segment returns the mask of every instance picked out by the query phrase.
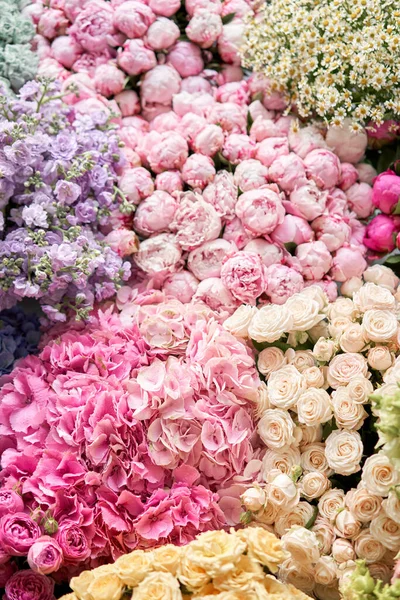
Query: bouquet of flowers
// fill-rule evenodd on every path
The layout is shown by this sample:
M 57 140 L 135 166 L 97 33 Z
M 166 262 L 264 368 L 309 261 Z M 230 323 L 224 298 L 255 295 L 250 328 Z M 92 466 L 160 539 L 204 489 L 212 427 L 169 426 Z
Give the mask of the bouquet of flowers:
M 280 566 L 279 577 L 308 593 L 313 593 L 322 600 L 336 596 L 338 585 L 353 567 L 355 558 L 366 559 L 372 574 L 383 580 L 389 581 L 395 555 L 400 546 L 400 498 L 398 494 L 400 473 L 390 459 L 394 452 L 373 451 L 378 439 L 373 426 L 377 414 L 381 417 L 380 431 L 396 436 L 396 422 L 385 417 L 390 402 L 379 401 L 376 412 L 369 399 L 375 389 L 382 399 L 396 391 L 400 380 L 398 304 L 398 292 L 368 281 L 354 292 L 352 299 L 341 297 L 329 305 L 320 289 L 314 286 L 292 296 L 284 305 L 242 306 L 224 322 L 224 327 L 239 338 L 251 340 L 258 351 L 257 366 L 266 383 L 266 392 L 257 410 L 257 431 L 266 448 L 254 486 L 247 489 L 242 498 L 246 511 L 242 518 L 246 522 L 264 523 L 282 538 L 283 545 L 291 554 L 291 558 Z
M 17 92 L 23 84 L 35 76 L 38 65 L 38 56 L 32 52 L 29 44 L 35 33 L 35 29 L 29 18 L 22 15 L 20 11 L 21 6 L 19 0 L 0 0 L 0 81 L 8 87 Z
M 78 318 L 86 318 L 94 302 L 111 297 L 122 281 L 129 277 L 130 265 L 102 241 L 100 227 L 106 227 L 113 212 L 124 209 L 115 186 L 123 161 L 118 139 L 105 114 L 100 112 L 84 117 L 75 114 L 73 110 L 62 104 L 58 85 L 50 80 L 40 79 L 24 84 L 17 99 L 6 94 L 1 98 L 0 171 L 0 229 L 3 233 L 0 243 L 0 308 L 7 308 L 24 298 L 34 298 L 39 300 L 45 313 L 50 319 L 66 320 L 66 312 L 75 312 Z M 136 239 L 132 233 L 129 247 L 127 253 L 135 250 Z
M 83 572 L 80 576 L 72 579 L 71 586 L 73 593 L 63 596 L 63 600 L 100 600 L 107 599 L 120 600 L 126 592 L 136 600 L 189 600 L 190 598 L 202 600 L 265 600 L 307 600 L 307 596 L 292 586 L 280 583 L 271 573 L 275 573 L 279 564 L 284 560 L 285 554 L 279 541 L 275 536 L 259 527 L 253 527 L 245 530 L 227 532 L 221 531 L 211 531 L 200 535 L 186 546 L 182 548 L 169 545 L 155 550 L 145 551 L 138 550 L 119 558 L 114 564 L 100 567 L 92 571 Z M 6 585 L 6 594 L 8 589 L 19 590 L 23 581 L 23 571 Z M 30 578 L 39 577 L 31 573 Z
M 300 116 L 305 118 L 319 117 L 335 126 L 341 126 L 347 116 L 353 121 L 351 126 L 354 131 L 359 131 L 362 125 L 370 122 L 379 126 L 390 119 L 400 120 L 399 81 L 397 66 L 400 59 L 400 47 L 398 35 L 399 13 L 394 11 L 390 1 L 372 0 L 367 3 L 360 2 L 352 3 L 328 0 L 317 2 L 310 0 L 273 0 L 264 5 L 257 15 L 248 19 L 243 50 L 243 64 L 263 73 L 271 82 L 271 89 L 282 92 L 288 105 L 294 104 Z

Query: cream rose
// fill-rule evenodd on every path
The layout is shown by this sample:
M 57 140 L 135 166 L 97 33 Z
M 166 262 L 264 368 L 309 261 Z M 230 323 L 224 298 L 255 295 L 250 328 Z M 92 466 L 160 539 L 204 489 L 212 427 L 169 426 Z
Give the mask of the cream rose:
M 366 345 L 366 340 L 364 336 L 364 332 L 362 326 L 358 323 L 352 323 L 341 335 L 339 339 L 339 344 L 343 352 L 347 352 L 354 353 L 360 352 L 364 350 Z
M 307 594 L 312 594 L 315 584 L 315 571 L 314 566 L 309 563 L 302 564 L 300 569 L 299 564 L 290 558 L 285 561 L 281 566 L 279 570 L 279 579 L 286 583 L 290 584 Z M 285 598 L 288 596 L 282 596 Z
M 242 502 L 246 509 L 251 511 L 256 512 L 263 508 L 266 502 L 266 494 L 264 490 L 259 486 L 255 486 L 247 489 L 241 496 Z
M 171 544 L 167 544 L 156 549 L 152 551 L 153 563 L 153 570 L 160 571 L 169 572 L 174 575 L 176 575 L 178 566 L 182 555 L 182 548 Z
M 309 388 L 301 394 L 297 402 L 297 409 L 299 422 L 310 426 L 325 423 L 332 418 L 332 412 L 329 394 L 325 390 L 318 388 Z
M 288 365 L 271 374 L 268 380 L 267 386 L 271 404 L 279 408 L 287 410 L 295 406 L 300 395 L 306 388 L 306 384 L 304 376 L 292 365 Z
M 289 413 L 284 410 L 271 408 L 266 410 L 263 415 L 258 424 L 257 429 L 259 435 L 263 441 L 269 448 L 277 449 L 297 443 L 294 435 L 295 425 Z
M 366 339 L 379 343 L 389 342 L 393 338 L 395 337 L 398 331 L 398 321 L 396 316 L 393 312 L 386 310 L 380 310 L 372 309 L 366 311 L 363 317 L 362 326 Z
M 89 597 L 91 597 L 97 600 L 120 600 L 120 599 L 125 588 L 125 585 L 119 577 L 114 573 L 103 573 L 97 574 L 98 569 L 94 569 L 94 581 L 89 585 L 88 590 Z M 177 596 L 176 600 L 178 600 Z
M 354 546 L 356 554 L 358 558 L 363 559 L 368 563 L 372 563 L 380 561 L 386 553 L 386 549 L 385 546 L 372 536 L 368 528 L 365 530 L 361 531 L 354 541 Z
M 230 535 L 224 531 L 209 531 L 202 534 L 190 544 L 186 547 L 186 558 L 195 565 L 202 567 L 211 578 L 233 570 L 240 557 L 246 549 L 246 544 L 242 542 L 234 536 Z
M 360 376 L 366 377 L 368 373 L 368 367 L 366 359 L 361 354 L 355 353 L 345 353 L 337 355 L 333 358 L 329 365 L 327 375 L 327 381 L 332 388 L 336 388 L 342 385 L 346 385 L 354 378 Z
M 292 364 L 301 374 L 308 368 L 316 366 L 316 360 L 311 350 L 302 350 L 296 351 L 290 348 L 286 351 L 285 356 L 287 359 L 288 364 Z
M 343 509 L 345 505 L 344 496 L 344 491 L 338 488 L 334 488 L 324 493 L 319 500 L 318 505 L 318 509 L 321 516 L 325 518 L 331 522 L 335 522 L 338 513 Z
M 79 576 L 73 577 L 70 582 L 70 587 L 80 599 L 85 600 L 91 600 L 88 593 L 88 588 L 90 584 L 94 581 L 94 576 L 93 571 L 82 571 Z
M 284 510 L 289 510 L 295 506 L 296 506 L 299 501 L 300 493 L 296 485 L 289 476 L 277 470 L 269 472 L 267 479 L 267 499 L 276 506 Z
M 177 579 L 191 592 L 196 592 L 210 582 L 210 577 L 202 567 L 191 562 L 187 557 L 185 552 L 183 552 L 182 558 L 177 570 Z
M 244 593 L 253 591 L 253 581 L 263 581 L 264 577 L 264 572 L 259 562 L 248 556 L 241 556 L 238 561 L 234 570 L 229 572 L 229 573 L 218 576 L 213 579 L 213 584 L 218 590 Z
M 368 415 L 361 404 L 358 404 L 354 402 L 347 388 L 339 387 L 332 395 L 332 405 L 336 423 L 338 427 L 345 429 L 354 430 L 360 429 Z
M 133 591 L 132 600 L 182 600 L 182 596 L 178 580 L 169 572 L 152 572 L 145 577 Z
M 391 490 L 388 495 L 388 496 L 382 503 L 382 507 L 387 515 L 394 521 L 400 525 L 400 499 L 396 490 Z
M 257 523 L 259 523 L 267 526 L 271 526 L 275 521 L 277 516 L 280 511 L 279 507 L 274 504 L 268 500 L 267 500 L 262 510 L 257 513 Z
M 282 335 L 292 330 L 293 326 L 293 319 L 288 309 L 283 305 L 272 304 L 264 306 L 255 313 L 248 328 L 248 333 L 249 337 L 259 343 L 266 342 L 271 343 L 279 340 Z
M 249 527 L 235 532 L 235 536 L 239 541 L 244 542 L 247 547 L 249 557 L 257 561 L 262 565 L 268 568 L 272 573 L 276 573 L 279 566 L 286 558 L 281 541 L 273 534 L 260 527 Z
M 224 321 L 223 326 L 227 331 L 236 337 L 243 338 L 248 338 L 248 329 L 251 322 L 257 311 L 256 307 L 248 305 L 241 305 L 229 318 Z
M 363 452 L 363 446 L 360 435 L 357 432 L 344 430 L 334 430 L 328 437 L 325 442 L 326 446 L 325 449 L 327 461 L 330 467 L 337 473 L 341 475 L 349 475 L 357 472 L 361 469 L 360 464 Z
M 294 526 L 305 527 L 309 521 L 313 518 L 315 507 L 304 501 L 300 501 L 294 508 L 287 512 L 280 511 L 275 520 L 274 525 L 274 529 L 277 535 L 281 537 Z
M 326 294 L 323 290 L 319 285 L 314 285 L 304 288 L 301 292 L 302 297 L 309 298 L 318 303 L 320 313 L 323 312 L 326 307 L 328 306 L 329 302 L 328 296 Z
M 380 513 L 381 507 L 381 497 L 371 493 L 366 488 L 361 487 L 349 491 L 346 495 L 345 501 L 346 505 L 357 520 L 363 523 L 367 523 L 369 522 Z
M 368 565 L 368 568 L 372 577 L 377 580 L 381 580 L 385 583 L 389 583 L 393 574 L 393 568 L 387 564 L 382 562 L 378 563 L 372 563 Z
M 388 457 L 381 452 L 380 453 L 368 457 L 365 462 L 363 468 L 362 477 L 361 477 L 363 484 L 368 491 L 379 496 L 386 496 L 389 492 L 390 488 L 399 483 L 399 477 L 398 473 L 391 462 Z
M 350 561 L 354 560 L 356 556 L 354 548 L 352 544 L 349 540 L 341 538 L 337 538 L 332 545 L 332 555 L 336 562 L 340 564 Z
M 152 569 L 153 556 L 151 552 L 146 552 L 142 550 L 137 550 L 133 552 L 119 557 L 115 563 L 115 570 L 125 585 L 132 587 L 137 586 L 147 575 Z
M 393 355 L 390 351 L 386 346 L 375 346 L 368 351 L 367 358 L 369 364 L 372 369 L 380 371 L 385 371 L 391 367 L 393 363 Z
M 331 487 L 331 483 L 324 473 L 317 472 L 310 472 L 305 474 L 299 482 L 301 493 L 307 500 L 312 500 L 320 497 Z
M 316 359 L 320 362 L 329 362 L 336 351 L 336 345 L 333 340 L 322 337 L 315 343 L 313 350 L 313 354 Z
M 293 323 L 292 330 L 297 331 L 302 331 L 306 332 L 325 318 L 325 315 L 320 314 L 320 305 L 318 301 L 302 293 L 295 294 L 288 299 L 285 306 L 289 311 L 292 317 Z
M 308 388 L 320 388 L 324 387 L 325 383 L 324 373 L 323 373 L 322 369 L 316 366 L 314 366 L 305 369 L 302 373 L 305 379 Z
M 324 585 L 329 586 L 335 583 L 337 579 L 336 570 L 336 563 L 332 556 L 321 556 L 315 566 L 315 582 Z
M 257 390 L 257 398 L 255 402 L 254 413 L 256 419 L 260 419 L 263 415 L 265 411 L 269 409 L 271 405 L 270 404 L 267 386 L 266 386 L 265 382 L 261 382 Z
M 300 464 L 300 452 L 297 447 L 287 446 L 277 450 L 267 450 L 263 458 L 260 474 L 265 481 L 269 472 L 274 469 L 278 469 L 282 472 L 290 475 L 293 468 Z
M 331 337 L 337 340 L 343 333 L 347 329 L 352 325 L 352 321 L 348 318 L 343 316 L 344 317 L 337 317 L 331 320 L 328 326 L 328 330 Z
M 328 322 L 325 320 L 319 323 L 312 328 L 308 331 L 308 335 L 310 339 L 314 344 L 317 343 L 320 338 L 327 339 L 330 337 L 328 326 Z
M 318 516 L 311 530 L 314 532 L 317 537 L 321 554 L 330 554 L 333 542 L 335 538 L 333 527 L 329 520 L 322 516 Z
M 328 310 L 328 314 L 331 320 L 344 317 L 352 320 L 357 317 L 358 310 L 353 301 L 349 298 L 339 297 L 334 302 L 329 305 Z
M 358 311 L 362 313 L 372 309 L 381 310 L 387 310 L 394 311 L 396 308 L 396 302 L 395 298 L 390 290 L 380 285 L 371 282 L 365 284 L 359 291 L 354 294 L 353 301 Z
M 300 446 L 301 450 L 307 445 L 316 442 L 321 442 L 323 434 L 323 429 L 321 423 L 313 426 L 301 425 L 300 426 L 302 432 L 302 436 Z
M 394 552 L 398 551 L 400 547 L 400 524 L 395 522 L 386 515 L 383 510 L 379 515 L 372 520 L 370 524 L 370 531 L 374 538 L 381 542 L 386 548 Z
M 282 536 L 281 540 L 284 548 L 291 556 L 294 561 L 302 565 L 311 564 L 315 564 L 320 557 L 319 545 L 315 533 L 303 527 L 295 527 Z
M 278 348 L 274 347 L 268 347 L 260 352 L 258 356 L 257 363 L 257 367 L 261 374 L 267 377 L 273 372 L 276 371 L 282 367 L 287 364 L 287 359 L 284 354 L 283 351 Z
M 325 451 L 325 444 L 316 442 L 302 447 L 301 461 L 300 463 L 302 468 L 305 473 L 311 471 L 317 471 L 325 474 L 329 477 L 332 473 L 332 472 L 328 463 Z
M 365 404 L 369 402 L 369 396 L 373 393 L 374 389 L 373 384 L 366 377 L 362 376 L 357 376 L 348 383 L 346 389 L 352 400 L 357 404 Z
M 393 294 L 399 284 L 399 279 L 390 268 L 386 267 L 382 265 L 374 265 L 364 270 L 363 277 L 366 282 L 371 282 L 376 284 L 381 287 L 389 289 Z
M 335 532 L 339 537 L 348 538 L 353 538 L 359 534 L 361 527 L 361 523 L 357 521 L 349 510 L 345 509 L 338 513 L 335 521 L 334 528 Z
M 394 365 L 385 372 L 383 376 L 383 380 L 385 383 L 396 384 L 398 391 L 398 387 L 397 385 L 400 380 L 400 356 L 395 359 Z M 386 393 L 387 395 L 389 392 L 385 386 L 381 386 L 383 387 L 379 390 L 381 394 Z M 393 385 L 391 389 L 395 389 Z M 383 390 L 385 387 L 385 392 Z
M 346 281 L 342 283 L 340 292 L 344 296 L 348 297 L 353 298 L 354 294 L 363 286 L 363 282 L 361 278 L 357 277 L 352 277 Z

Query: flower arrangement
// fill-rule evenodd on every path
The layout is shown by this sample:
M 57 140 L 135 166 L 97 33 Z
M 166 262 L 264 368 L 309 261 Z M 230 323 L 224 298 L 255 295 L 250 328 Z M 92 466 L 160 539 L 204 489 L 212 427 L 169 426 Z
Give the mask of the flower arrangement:
M 251 353 L 244 343 L 225 331 L 205 304 L 184 305 L 175 300 L 157 303 L 157 294 L 137 295 L 129 311 L 127 305 L 119 317 L 108 310 L 89 325 L 71 330 L 44 346 L 39 356 L 22 359 L 11 374 L 0 380 L 0 416 L 2 441 L 0 505 L 0 535 L 2 554 L 0 585 L 15 568 L 18 557 L 25 557 L 33 570 L 46 575 L 54 574 L 56 581 L 64 581 L 85 568 L 90 568 L 135 549 L 154 547 L 167 543 L 185 544 L 201 532 L 239 523 L 241 505 L 237 489 L 246 478 L 244 469 L 258 456 L 251 406 L 263 392 Z
M 65 320 L 67 312 L 73 311 L 78 318 L 86 318 L 94 302 L 111 297 L 122 281 L 129 277 L 130 265 L 102 241 L 101 227 L 106 227 L 113 213 L 123 209 L 123 203 L 116 192 L 117 173 L 123 164 L 123 158 L 114 129 L 109 127 L 106 114 L 100 112 L 83 117 L 61 103 L 58 84 L 46 79 L 26 83 L 21 89 L 18 98 L 5 94 L 1 97 L 0 181 L 0 229 L 4 232 L 0 244 L 0 308 L 8 308 L 25 297 L 38 299 L 49 319 Z M 131 253 L 135 248 L 135 236 L 131 235 Z
M 35 33 L 35 29 L 30 20 L 21 14 L 20 9 L 21 8 L 19 0 L 1 0 L 0 5 L 0 81 L 8 87 L 15 91 L 19 90 L 25 82 L 31 79 L 35 76 L 38 65 L 38 56 L 32 52 L 29 44 Z
M 18 306 L 0 312 L 0 376 L 9 373 L 13 368 L 15 361 L 28 355 L 35 354 L 38 350 L 38 344 L 41 336 L 39 319 L 36 315 L 27 313 Z
M 258 526 L 244 530 L 227 532 L 223 531 L 212 531 L 202 534 L 183 548 L 169 545 L 155 550 L 143 551 L 138 550 L 119 558 L 114 564 L 100 567 L 92 571 L 86 571 L 71 581 L 73 593 L 63 596 L 62 600 L 101 600 L 106 599 L 120 600 L 127 591 L 136 600 L 185 600 L 191 598 L 195 599 L 236 600 L 307 600 L 307 596 L 292 586 L 281 583 L 269 573 L 275 573 L 279 564 L 283 561 L 285 555 L 278 538 Z M 14 584 L 11 579 L 8 587 L 12 588 Z
M 205 71 L 220 81 L 235 81 L 243 78 L 238 53 L 244 26 L 243 16 L 252 11 L 252 2 L 245 0 L 187 0 L 184 4 L 179 0 L 151 0 L 145 3 L 129 0 L 110 2 L 104 0 L 53 2 L 38 0 L 25 9 L 25 14 L 32 18 L 38 33 L 35 39 L 40 62 L 39 73 L 65 81 L 65 88 L 72 82 L 80 86 L 80 101 L 86 109 L 100 103 L 120 109 L 123 117 L 130 117 L 140 112 L 147 118 L 170 110 L 173 95 L 179 91 L 190 91 L 197 86 L 208 87 L 202 76 Z
M 373 211 L 371 180 L 376 173 L 372 167 L 361 162 L 367 143 L 365 134 L 350 134 L 340 142 L 312 127 L 297 128 L 296 120 L 272 109 L 280 107 L 265 89 L 264 82 L 253 76 L 247 81 L 223 84 L 212 91 L 180 92 L 173 96 L 173 111 L 160 115 L 148 123 L 139 118 L 124 119 L 120 132 L 131 167 L 124 170 L 118 186 L 136 209 L 131 226 L 142 240 L 134 261 L 155 286 L 187 302 L 192 298 L 206 301 L 214 310 L 220 306 L 231 312 L 242 302 L 254 302 L 261 297 L 280 304 L 306 286 L 318 282 L 333 300 L 337 293 L 336 282 L 345 282 L 352 277 L 359 277 L 366 268 L 363 222 Z M 334 141 L 335 152 L 330 150 Z
M 398 32 L 399 14 L 388 1 L 373 0 L 367 3 L 325 0 L 318 2 L 307 0 L 273 0 L 263 6 L 257 15 L 249 18 L 242 52 L 243 64 L 265 74 L 271 81 L 272 89 L 283 92 L 288 105 L 293 104 L 302 118 L 319 117 L 336 126 L 342 125 L 346 117 L 351 118 L 353 131 L 359 131 L 362 125 L 371 122 L 378 126 L 389 119 L 400 120 L 398 64 L 400 57 Z
M 343 297 L 329 304 L 320 289 L 314 286 L 292 296 L 284 305 L 242 306 L 225 322 L 223 327 L 241 339 L 251 340 L 258 350 L 257 366 L 266 383 L 265 394 L 257 408 L 257 431 L 266 448 L 255 483 L 241 496 L 246 510 L 242 518 L 244 522 L 263 523 L 282 538 L 283 546 L 292 556 L 280 566 L 279 578 L 323 600 L 337 594 L 338 584 L 344 580 L 357 558 L 366 560 L 372 572 L 385 582 L 390 579 L 394 557 L 400 546 L 400 499 L 398 495 L 400 473 L 390 459 L 394 452 L 373 451 L 378 439 L 373 425 L 377 415 L 381 416 L 380 430 L 396 436 L 395 421 L 385 417 L 389 402 L 378 402 L 377 411 L 369 399 L 374 390 L 384 398 L 399 388 L 399 322 L 398 291 L 368 282 L 352 293 L 352 299 Z M 372 274 L 366 270 L 366 279 Z

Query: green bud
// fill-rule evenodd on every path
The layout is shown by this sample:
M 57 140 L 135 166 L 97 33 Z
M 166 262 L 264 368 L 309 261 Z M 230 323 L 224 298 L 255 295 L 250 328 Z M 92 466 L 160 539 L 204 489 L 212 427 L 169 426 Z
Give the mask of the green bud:
M 44 520 L 43 525 L 45 532 L 50 535 L 55 534 L 58 530 L 58 524 L 54 517 L 50 516 L 46 516 Z

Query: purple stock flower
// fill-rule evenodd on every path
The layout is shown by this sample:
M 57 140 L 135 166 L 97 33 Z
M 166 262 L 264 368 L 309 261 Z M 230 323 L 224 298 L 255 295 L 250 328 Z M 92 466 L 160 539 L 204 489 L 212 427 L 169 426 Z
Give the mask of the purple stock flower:
M 56 159 L 69 161 L 74 157 L 77 152 L 78 146 L 76 135 L 72 132 L 60 132 L 56 137 L 51 143 L 50 150 L 52 157 Z
M 61 180 L 57 182 L 54 193 L 59 201 L 64 204 L 71 205 L 77 200 L 81 193 L 81 189 L 79 185 L 69 181 Z

